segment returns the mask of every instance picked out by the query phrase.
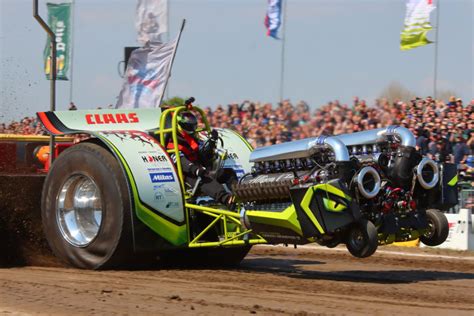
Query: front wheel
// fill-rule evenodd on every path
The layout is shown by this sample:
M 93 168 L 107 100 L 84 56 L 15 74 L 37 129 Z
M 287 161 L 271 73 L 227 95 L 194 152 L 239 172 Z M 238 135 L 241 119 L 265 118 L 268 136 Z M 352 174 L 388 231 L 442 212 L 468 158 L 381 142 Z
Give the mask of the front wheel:
M 354 256 L 359 258 L 363 258 L 371 256 L 376 250 L 378 246 L 377 230 L 373 223 L 365 219 L 360 221 L 353 224 L 350 228 L 347 234 L 346 239 L 346 246 L 349 252 Z
M 420 241 L 424 244 L 428 246 L 436 246 L 441 244 L 447 239 L 449 232 L 449 225 L 448 221 L 446 217 L 443 213 L 438 210 L 434 209 L 427 209 L 426 214 L 428 225 L 427 231 L 422 235 L 420 237 Z

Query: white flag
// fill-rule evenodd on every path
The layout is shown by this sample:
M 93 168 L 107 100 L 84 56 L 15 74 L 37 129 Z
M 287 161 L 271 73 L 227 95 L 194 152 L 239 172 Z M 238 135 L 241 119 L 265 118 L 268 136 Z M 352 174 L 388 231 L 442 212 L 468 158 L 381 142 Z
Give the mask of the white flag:
M 136 14 L 136 26 L 138 33 L 138 37 L 137 41 L 143 45 L 147 42 L 162 42 L 161 38 L 161 34 L 168 32 L 167 19 L 167 7 L 168 5 L 167 0 L 138 0 Z
M 430 14 L 436 8 L 433 4 L 433 0 L 408 0 L 406 5 L 407 9 L 404 25 L 404 28 L 401 34 L 401 42 L 400 46 L 401 50 L 408 50 L 431 43 L 433 43 L 427 38 L 427 34 L 432 28 L 430 21 Z
M 125 80 L 117 102 L 116 108 L 152 108 L 157 107 L 165 88 L 166 82 L 169 76 L 173 55 L 177 46 L 178 38 L 168 43 L 154 43 L 154 46 L 148 46 L 134 50 L 130 57 L 125 74 Z

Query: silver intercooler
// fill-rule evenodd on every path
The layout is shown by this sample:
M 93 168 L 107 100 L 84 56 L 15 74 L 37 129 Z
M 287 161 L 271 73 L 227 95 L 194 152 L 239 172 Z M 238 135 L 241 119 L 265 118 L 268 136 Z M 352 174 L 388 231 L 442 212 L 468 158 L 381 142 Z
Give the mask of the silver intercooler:
M 352 133 L 338 135 L 334 137 L 341 141 L 347 146 L 366 145 L 386 142 L 390 136 L 394 137 L 402 146 L 415 148 L 416 144 L 416 138 L 407 128 L 399 126 L 388 126 L 388 127 Z
M 346 146 L 342 141 L 335 137 L 321 136 L 320 137 L 310 138 L 264 147 L 258 148 L 251 153 L 250 162 L 259 162 L 292 159 L 299 159 L 311 157 L 314 154 L 319 150 L 324 149 L 330 149 L 334 154 L 336 161 L 349 161 L 349 154 Z

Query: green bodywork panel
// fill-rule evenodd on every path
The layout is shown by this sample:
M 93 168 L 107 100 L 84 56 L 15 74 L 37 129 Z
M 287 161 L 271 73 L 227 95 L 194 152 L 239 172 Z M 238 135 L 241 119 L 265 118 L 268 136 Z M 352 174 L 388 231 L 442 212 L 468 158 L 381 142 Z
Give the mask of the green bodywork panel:
M 323 202 L 325 207 L 328 211 L 336 212 L 340 212 L 344 211 L 347 207 L 347 206 L 341 203 L 339 203 L 336 201 L 332 200 L 329 198 L 323 198 Z
M 118 159 L 123 167 L 123 168 L 126 173 L 133 197 L 135 213 L 140 220 L 156 233 L 175 246 L 180 246 L 186 244 L 188 240 L 187 233 L 187 226 L 184 221 L 184 217 L 181 223 L 175 223 L 158 214 L 142 203 L 139 194 L 137 186 L 137 180 L 141 180 L 135 178 L 128 163 L 121 152 L 121 148 L 112 142 L 110 138 L 100 133 L 94 133 L 94 135 L 103 141 L 108 146 Z
M 289 229 L 295 232 L 299 235 L 302 235 L 300 224 L 297 218 L 296 212 L 293 205 L 280 212 L 249 210 L 246 213 L 246 214 L 250 221 L 255 223 L 266 224 L 272 226 L 281 227 Z
M 245 213 L 250 224 L 264 224 L 267 230 L 272 231 L 271 227 L 275 227 L 274 232 L 279 232 L 279 228 L 288 229 L 309 241 L 308 236 L 304 232 L 305 225 L 309 225 L 321 235 L 326 233 L 323 224 L 318 220 L 317 213 L 328 213 L 347 214 L 342 216 L 346 216 L 351 213 L 349 207 L 352 198 L 339 188 L 329 183 L 323 183 L 300 188 L 296 188 L 296 190 L 304 190 L 299 194 L 292 198 L 294 204 L 281 211 L 247 210 Z M 315 199 L 322 199 L 322 206 L 315 202 Z M 318 210 L 311 209 L 318 206 Z M 298 215 L 299 209 L 302 215 Z M 305 219 L 302 217 L 307 217 L 309 222 Z M 314 195 L 319 192 L 318 196 Z M 320 210 L 319 207 L 325 208 Z M 327 217 L 328 215 L 322 215 Z

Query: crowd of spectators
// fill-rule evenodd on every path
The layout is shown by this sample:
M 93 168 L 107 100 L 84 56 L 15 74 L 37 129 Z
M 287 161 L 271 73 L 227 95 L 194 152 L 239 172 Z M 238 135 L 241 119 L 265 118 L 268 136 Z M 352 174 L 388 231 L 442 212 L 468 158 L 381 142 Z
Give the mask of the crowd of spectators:
M 320 135 L 334 135 L 359 131 L 392 125 L 401 125 L 410 129 L 417 138 L 417 147 L 423 154 L 427 154 L 438 161 L 449 161 L 458 164 L 472 164 L 469 156 L 474 154 L 474 98 L 466 105 L 460 98 L 451 97 L 446 102 L 428 97 L 423 99 L 417 97 L 409 102 L 397 101 L 393 102 L 383 99 L 379 99 L 369 106 L 366 101 L 355 97 L 351 104 L 343 104 L 336 100 L 312 110 L 308 104 L 303 101 L 294 104 L 287 100 L 277 104 L 253 102 L 246 101 L 241 104 L 235 103 L 230 104 L 225 107 L 219 105 L 214 110 L 207 106 L 204 110 L 212 127 L 233 128 L 241 134 L 255 147 L 265 146 Z M 14 121 L 8 124 L 0 123 L 0 134 L 47 134 L 40 122 L 35 117 L 26 117 L 19 121 Z M 77 110 L 76 106 L 72 102 L 69 110 Z
M 398 101 L 393 102 L 383 99 L 376 100 L 374 104 L 369 107 L 365 101 L 355 97 L 351 105 L 342 104 L 337 99 L 313 110 L 303 101 L 293 104 L 287 100 L 282 102 L 275 106 L 269 103 L 247 102 L 240 104 L 230 104 L 225 108 L 219 105 L 214 111 L 208 107 L 205 111 L 212 126 L 236 129 L 240 133 L 255 147 L 265 146 L 320 135 L 334 135 L 355 132 L 392 125 L 399 125 L 409 128 L 417 138 L 417 146 L 420 151 L 439 161 L 447 161 L 459 164 L 473 163 L 468 156 L 474 154 L 474 99 L 465 105 L 461 99 L 452 97 L 446 102 L 435 100 L 431 97 L 421 98 L 414 98 L 409 102 Z
M 13 121 L 7 124 L 5 123 L 0 123 L 0 134 L 9 134 L 32 135 L 47 135 L 47 133 L 40 121 L 35 117 L 25 117 L 19 121 Z

